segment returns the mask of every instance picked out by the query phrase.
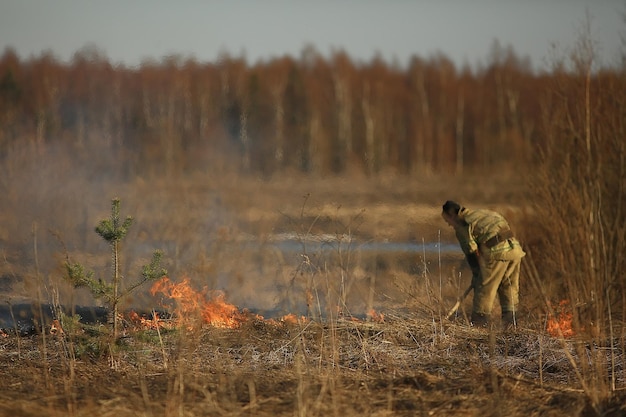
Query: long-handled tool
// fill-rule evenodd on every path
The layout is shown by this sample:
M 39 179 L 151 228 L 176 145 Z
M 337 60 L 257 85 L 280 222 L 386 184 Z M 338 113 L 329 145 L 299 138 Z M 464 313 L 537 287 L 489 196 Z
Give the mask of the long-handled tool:
M 449 319 L 458 309 L 465 298 L 466 298 L 473 288 L 473 285 L 470 285 L 465 291 L 461 297 L 457 299 L 457 301 L 450 311 L 448 313 L 446 316 L 446 319 Z

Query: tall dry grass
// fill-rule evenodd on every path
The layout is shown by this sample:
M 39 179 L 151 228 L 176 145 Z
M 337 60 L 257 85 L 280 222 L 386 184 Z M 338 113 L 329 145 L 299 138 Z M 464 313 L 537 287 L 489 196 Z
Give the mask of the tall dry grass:
M 543 310 L 553 315 L 552 306 L 565 298 L 572 307 L 574 330 L 580 342 L 567 346 L 575 348 L 569 358 L 577 370 L 579 379 L 594 408 L 600 413 L 602 406 L 615 392 L 626 388 L 615 381 L 623 379 L 624 366 L 615 359 L 624 353 L 626 307 L 625 298 L 626 272 L 626 166 L 626 87 L 625 78 L 594 72 L 594 50 L 588 34 L 581 37 L 578 47 L 571 56 L 555 64 L 555 83 L 543 100 L 543 126 L 546 142 L 539 145 L 538 166 L 532 177 L 531 197 L 535 212 L 526 228 L 527 241 L 531 242 L 525 270 L 530 282 L 544 301 Z

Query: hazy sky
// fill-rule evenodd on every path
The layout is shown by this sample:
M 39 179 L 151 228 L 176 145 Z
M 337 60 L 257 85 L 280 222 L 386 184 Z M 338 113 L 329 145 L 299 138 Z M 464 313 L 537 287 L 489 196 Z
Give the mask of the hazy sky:
M 195 57 L 200 62 L 215 61 L 221 52 L 227 52 L 232 56 L 245 56 L 249 64 L 287 54 L 297 58 L 308 43 L 325 56 L 334 49 L 344 49 L 354 60 L 368 61 L 377 53 L 390 62 L 394 59 L 403 66 L 413 54 L 426 59 L 440 51 L 459 65 L 486 63 L 495 39 L 505 46 L 511 45 L 520 57 L 529 57 L 534 68 L 545 68 L 546 63 L 552 62 L 551 53 L 553 43 L 560 54 L 572 48 L 583 29 L 587 10 L 591 18 L 591 36 L 597 43 L 602 66 L 616 64 L 625 36 L 626 0 L 294 0 L 0 0 L 0 53 L 10 46 L 24 59 L 49 51 L 63 61 L 69 60 L 76 51 L 88 44 L 96 45 L 112 62 L 133 66 L 148 58 L 159 59 L 170 54 Z

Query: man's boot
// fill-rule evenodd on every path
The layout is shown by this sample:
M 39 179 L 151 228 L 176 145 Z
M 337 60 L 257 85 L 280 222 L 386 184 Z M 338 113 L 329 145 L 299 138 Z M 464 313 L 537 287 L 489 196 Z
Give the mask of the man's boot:
M 517 324 L 515 315 L 513 311 L 503 311 L 502 314 L 502 327 L 504 331 L 510 331 L 515 329 Z
M 484 328 L 488 326 L 488 319 L 486 315 L 484 314 L 472 312 L 471 317 L 471 321 L 473 326 L 476 327 L 482 327 Z

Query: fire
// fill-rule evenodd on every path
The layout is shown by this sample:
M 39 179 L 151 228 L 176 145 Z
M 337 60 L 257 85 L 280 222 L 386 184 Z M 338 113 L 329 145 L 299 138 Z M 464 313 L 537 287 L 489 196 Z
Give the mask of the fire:
M 384 321 L 384 313 L 380 313 L 373 309 L 371 309 L 367 314 L 367 316 L 370 320 L 371 321 L 379 323 L 383 323 Z
M 572 325 L 573 315 L 569 306 L 569 300 L 561 300 L 555 311 L 555 316 L 549 315 L 548 317 L 546 329 L 551 336 L 556 337 L 560 337 L 561 335 L 566 338 L 572 337 L 574 334 L 573 326 Z
M 157 328 L 161 328 L 166 327 L 166 322 L 160 318 L 158 312 L 153 312 L 150 317 L 144 317 L 134 311 L 130 311 L 128 314 L 128 319 L 137 326 L 146 329 L 156 330 Z
M 221 292 L 215 292 L 210 301 L 204 304 L 202 310 L 202 318 L 206 323 L 216 327 L 231 328 L 239 327 L 241 323 L 245 320 L 244 316 L 239 311 L 237 307 L 224 301 L 224 294 Z
M 205 288 L 201 291 L 197 291 L 192 287 L 188 278 L 176 283 L 165 277 L 154 283 L 150 290 L 151 296 L 163 295 L 162 304 L 168 311 L 162 313 L 168 315 L 172 314 L 171 319 L 162 319 L 155 310 L 150 314 L 141 315 L 134 311 L 130 311 L 127 316 L 127 320 L 139 328 L 150 329 L 172 328 L 178 326 L 184 326 L 192 331 L 199 324 L 206 324 L 214 327 L 234 329 L 238 328 L 244 323 L 251 320 L 262 321 L 270 325 L 278 326 L 291 325 L 301 325 L 310 322 L 309 318 L 291 313 L 278 318 L 267 319 L 257 314 L 253 314 L 245 310 L 241 311 L 234 305 L 227 302 L 224 293 L 220 291 L 209 291 Z M 372 310 L 366 314 L 369 320 L 380 323 L 384 322 L 384 314 Z M 350 316 L 349 320 L 356 321 L 363 321 Z
M 174 302 L 174 310 L 180 322 L 190 325 L 198 318 L 204 323 L 215 327 L 228 328 L 238 328 L 246 319 L 246 315 L 235 306 L 226 302 L 223 293 L 219 291 L 197 291 L 192 288 L 188 278 L 184 278 L 180 283 L 173 283 L 166 276 L 153 285 L 150 291 L 152 295 L 162 294 L 170 300 Z
M 53 335 L 63 335 L 64 331 L 59 321 L 60 320 L 54 319 L 51 324 L 50 329 L 50 334 Z
M 305 316 L 301 316 L 299 317 L 292 313 L 280 317 L 279 321 L 280 323 L 295 324 L 301 324 L 307 322 L 308 320 Z

